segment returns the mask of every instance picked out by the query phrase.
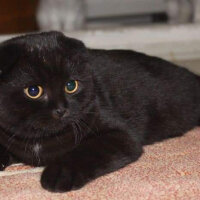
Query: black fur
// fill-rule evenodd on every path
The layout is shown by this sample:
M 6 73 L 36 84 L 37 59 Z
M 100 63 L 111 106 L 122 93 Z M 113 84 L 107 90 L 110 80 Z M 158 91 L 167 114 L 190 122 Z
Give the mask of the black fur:
M 0 156 L 0 169 L 4 168 L 15 160 L 36 166 L 45 166 L 41 179 L 42 186 L 49 191 L 62 192 L 78 189 L 88 182 L 100 176 L 118 169 L 138 159 L 142 153 L 142 145 L 152 143 L 167 138 L 181 135 L 199 124 L 200 110 L 200 81 L 199 77 L 185 69 L 158 58 L 127 50 L 96 50 L 86 48 L 82 42 L 65 36 L 58 32 L 48 32 L 19 37 L 3 42 L 0 46 Z M 31 85 L 41 85 L 44 89 L 44 95 L 37 100 L 30 99 L 24 93 L 24 88 Z M 79 80 L 79 90 L 73 94 L 65 94 L 64 89 L 65 82 L 70 79 Z M 52 118 L 52 112 L 59 107 L 67 109 L 70 113 L 68 117 L 58 119 Z

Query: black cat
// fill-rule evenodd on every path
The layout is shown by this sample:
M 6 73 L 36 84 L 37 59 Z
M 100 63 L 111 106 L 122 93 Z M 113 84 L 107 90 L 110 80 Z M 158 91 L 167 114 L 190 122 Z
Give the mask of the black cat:
M 170 137 L 178 136 L 199 125 L 200 109 L 200 78 L 185 69 L 158 58 L 127 50 L 96 50 L 86 48 L 82 42 L 75 39 L 69 38 L 58 32 L 49 32 L 18 37 L 1 43 L 0 48 L 0 159 L 1 170 L 13 162 L 22 162 L 35 166 L 46 166 L 40 180 L 45 189 L 56 192 L 63 192 L 80 188 L 88 182 L 107 173 L 114 171 L 138 159 L 142 153 L 142 145 L 152 143 Z

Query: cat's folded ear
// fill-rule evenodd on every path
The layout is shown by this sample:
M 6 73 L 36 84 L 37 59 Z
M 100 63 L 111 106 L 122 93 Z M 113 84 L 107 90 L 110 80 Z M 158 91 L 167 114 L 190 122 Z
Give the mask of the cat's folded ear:
M 1 77 L 5 74 L 9 72 L 17 61 L 19 57 L 20 53 L 19 45 L 8 41 L 7 41 L 0 44 L 0 77 Z
M 76 59 L 80 57 L 87 57 L 88 55 L 87 48 L 83 42 L 77 39 L 72 38 L 64 36 L 63 33 L 61 36 L 59 33 L 58 39 L 58 43 L 62 46 L 64 46 L 67 50 L 67 54 L 70 55 L 71 59 Z

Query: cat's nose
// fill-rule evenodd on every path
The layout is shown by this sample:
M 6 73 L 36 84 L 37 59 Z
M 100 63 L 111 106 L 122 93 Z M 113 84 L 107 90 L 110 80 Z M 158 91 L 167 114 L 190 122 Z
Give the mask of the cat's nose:
M 54 109 L 52 113 L 53 118 L 57 119 L 64 118 L 68 116 L 69 116 L 69 110 L 66 108 L 56 108 L 58 109 Z

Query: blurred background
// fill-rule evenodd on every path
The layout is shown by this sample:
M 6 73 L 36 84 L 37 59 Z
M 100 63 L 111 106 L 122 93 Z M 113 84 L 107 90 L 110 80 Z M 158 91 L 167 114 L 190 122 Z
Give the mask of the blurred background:
M 15 35 L 31 32 L 55 30 L 61 31 L 70 36 L 83 40 L 87 46 L 95 48 L 108 48 L 133 49 L 138 51 L 142 51 L 149 54 L 159 56 L 185 66 L 200 74 L 200 0 L 14 0 L 10 1 L 6 0 L 0 0 L 0 40 L 2 41 Z
M 11 33 L 27 32 L 41 30 L 50 30 L 54 29 L 62 31 L 70 31 L 84 29 L 107 28 L 111 28 L 121 26 L 130 26 L 149 25 L 157 23 L 173 24 L 186 23 L 192 23 L 199 20 L 198 12 L 199 6 L 198 0 L 14 0 L 10 1 L 4 0 L 0 0 L 0 34 Z

